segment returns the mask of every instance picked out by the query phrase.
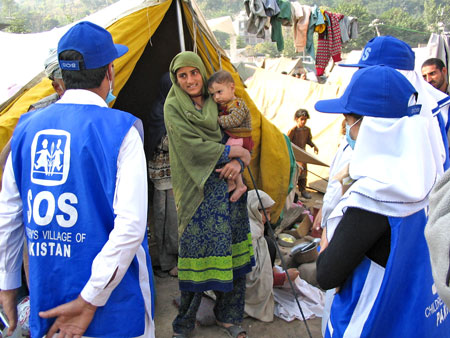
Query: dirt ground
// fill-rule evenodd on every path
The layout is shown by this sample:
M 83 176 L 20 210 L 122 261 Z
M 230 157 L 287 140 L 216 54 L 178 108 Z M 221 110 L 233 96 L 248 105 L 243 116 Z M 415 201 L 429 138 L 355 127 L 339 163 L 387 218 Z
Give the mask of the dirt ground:
M 177 279 L 172 277 L 162 278 L 155 276 L 156 292 L 155 318 L 156 334 L 156 338 L 170 338 L 172 333 L 172 328 L 171 324 L 177 313 L 177 309 L 173 304 L 173 300 L 179 296 L 178 283 Z M 242 325 L 247 331 L 249 338 L 281 338 L 308 337 L 307 329 L 303 321 L 297 320 L 290 322 L 274 317 L 273 323 L 264 323 L 260 321 L 249 318 L 244 319 Z M 191 337 L 196 338 L 213 338 L 228 337 L 227 334 L 216 326 L 197 326 L 194 331 Z M 321 338 L 321 318 L 307 320 L 307 324 L 311 333 L 312 338 Z M 301 199 L 308 207 L 316 204 L 322 200 L 322 194 L 309 190 L 312 195 L 312 200 L 307 200 Z

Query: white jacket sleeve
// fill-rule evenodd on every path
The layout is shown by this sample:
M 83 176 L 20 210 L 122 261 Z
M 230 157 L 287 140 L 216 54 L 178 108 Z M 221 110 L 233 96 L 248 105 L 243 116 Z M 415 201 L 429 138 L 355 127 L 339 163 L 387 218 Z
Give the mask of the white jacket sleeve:
M 14 289 L 21 286 L 21 269 L 23 253 L 24 235 L 24 226 L 22 218 L 22 202 L 15 179 L 12 164 L 11 155 L 10 153 L 6 163 L 2 179 L 2 189 L 0 193 L 0 290 L 7 290 Z

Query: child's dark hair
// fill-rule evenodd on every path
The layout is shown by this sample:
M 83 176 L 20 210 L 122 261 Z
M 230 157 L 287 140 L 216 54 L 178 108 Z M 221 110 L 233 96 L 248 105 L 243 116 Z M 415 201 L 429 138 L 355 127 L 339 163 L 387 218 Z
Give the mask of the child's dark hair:
M 235 83 L 233 78 L 231 74 L 227 71 L 223 70 L 218 70 L 220 71 L 215 72 L 208 80 L 207 84 L 208 88 L 214 83 L 220 83 L 218 84 L 229 83 Z
M 295 112 L 294 119 L 295 120 L 296 120 L 303 116 L 307 118 L 305 119 L 309 119 L 310 117 L 308 111 L 305 109 L 299 109 Z

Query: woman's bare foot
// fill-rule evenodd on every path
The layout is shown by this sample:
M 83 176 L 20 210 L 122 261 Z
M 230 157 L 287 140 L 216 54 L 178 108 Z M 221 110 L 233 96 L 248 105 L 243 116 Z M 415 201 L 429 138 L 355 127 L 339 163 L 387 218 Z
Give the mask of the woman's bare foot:
M 178 277 L 178 269 L 176 265 L 175 267 L 173 267 L 170 271 L 169 269 L 168 274 L 172 277 Z

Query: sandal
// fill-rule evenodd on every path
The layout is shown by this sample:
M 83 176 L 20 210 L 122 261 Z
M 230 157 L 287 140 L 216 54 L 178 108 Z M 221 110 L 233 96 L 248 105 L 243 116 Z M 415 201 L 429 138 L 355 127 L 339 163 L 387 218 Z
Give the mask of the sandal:
M 219 327 L 227 333 L 230 337 L 235 338 L 240 337 L 238 336 L 244 334 L 246 338 L 248 338 L 246 330 L 242 328 L 243 327 L 237 325 L 233 325 L 229 327 L 226 327 L 222 325 L 219 325 Z

